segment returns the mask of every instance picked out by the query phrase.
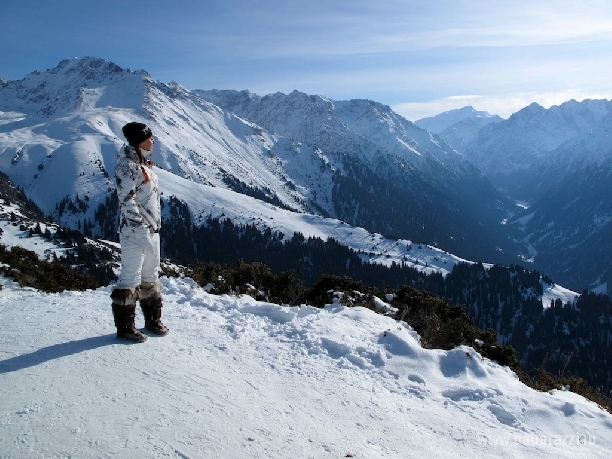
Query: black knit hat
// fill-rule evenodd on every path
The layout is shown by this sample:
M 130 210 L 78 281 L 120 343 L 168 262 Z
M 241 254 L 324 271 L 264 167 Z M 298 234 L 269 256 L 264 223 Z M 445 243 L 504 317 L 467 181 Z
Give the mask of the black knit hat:
M 152 132 L 149 127 L 145 124 L 136 122 L 130 122 L 122 128 L 123 133 L 128 142 L 131 146 L 135 147 L 152 136 Z

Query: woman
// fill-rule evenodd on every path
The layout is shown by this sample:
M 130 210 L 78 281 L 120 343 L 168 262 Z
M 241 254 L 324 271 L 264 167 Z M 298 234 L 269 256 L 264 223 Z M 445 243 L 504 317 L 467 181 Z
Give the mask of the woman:
M 136 301 L 139 300 L 145 319 L 145 328 L 156 335 L 166 335 L 169 331 L 161 321 L 162 300 L 161 293 L 162 287 L 158 277 L 160 258 L 160 245 L 159 232 L 161 224 L 161 211 L 157 176 L 153 170 L 151 154 L 155 142 L 151 131 L 144 123 L 130 122 L 121 129 L 128 143 L 121 149 L 115 171 L 115 178 L 120 210 L 119 235 L 121 247 L 121 270 L 119 278 L 111 293 L 112 307 L 118 338 L 142 343 L 148 338 L 135 328 L 135 317 Z

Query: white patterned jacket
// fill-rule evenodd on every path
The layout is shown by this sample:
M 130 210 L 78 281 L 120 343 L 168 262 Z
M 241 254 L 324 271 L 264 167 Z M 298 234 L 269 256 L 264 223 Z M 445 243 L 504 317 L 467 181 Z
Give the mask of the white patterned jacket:
M 161 210 L 157 176 L 153 170 L 153 165 L 152 161 L 139 162 L 138 154 L 134 148 L 126 145 L 120 151 L 116 168 L 114 172 L 120 211 L 119 233 L 123 233 L 127 230 L 141 226 L 145 226 L 152 232 L 159 232 L 161 225 Z

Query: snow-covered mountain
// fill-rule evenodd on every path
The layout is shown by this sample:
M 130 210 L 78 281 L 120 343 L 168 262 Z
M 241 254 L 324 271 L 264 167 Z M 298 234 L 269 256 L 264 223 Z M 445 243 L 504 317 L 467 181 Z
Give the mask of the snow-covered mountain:
M 1 278 L 0 313 L 3 319 L 0 353 L 0 385 L 7 394 L 0 403 L 3 418 L 0 451 L 7 456 L 150 457 L 405 457 L 508 456 L 610 457 L 612 417 L 593 403 L 562 388 L 541 394 L 524 386 L 510 370 L 480 356 L 477 343 L 447 351 L 423 349 L 412 327 L 364 308 L 347 308 L 338 301 L 320 310 L 306 304 L 293 308 L 255 301 L 247 296 L 212 296 L 188 279 L 164 279 L 164 319 L 172 330 L 169 336 L 132 347 L 115 341 L 108 286 L 89 291 L 45 294 Z M 207 101 L 176 84 L 162 85 L 144 72 L 125 71 L 105 61 L 89 58 L 66 61 L 46 73 L 34 73 L 19 82 L 6 82 L 0 90 L 0 165 L 34 201 L 64 224 L 93 226 L 113 187 L 111 174 L 121 142 L 120 129 L 126 120 L 142 119 L 152 126 L 159 140 L 155 154 L 165 203 L 164 218 L 170 218 L 170 197 L 177 197 L 189 207 L 194 223 L 202 223 L 207 215 L 232 218 L 237 223 L 336 240 L 363 253 L 371 262 L 404 263 L 443 275 L 462 259 L 441 250 L 404 239 L 390 239 L 323 214 L 338 212 L 334 193 L 356 176 L 341 175 L 357 167 L 358 161 L 333 162 L 335 152 L 279 133 Z M 0 201 L 0 244 L 25 246 L 44 257 L 67 252 L 41 236 L 31 235 L 22 209 L 4 195 Z M 422 158 L 410 165 L 433 190 L 451 170 L 459 177 L 471 168 L 455 157 L 445 165 L 445 146 L 423 152 L 404 139 Z M 366 148 L 357 151 L 366 168 L 398 178 L 383 160 L 406 153 L 400 146 L 392 155 L 380 148 L 376 157 Z M 551 284 L 538 300 L 546 305 L 563 293 L 568 301 L 576 295 Z M 377 298 L 377 304 L 392 309 L 390 298 Z M 355 137 L 346 144 L 357 146 L 367 141 Z M 332 204 L 327 207 L 319 195 L 327 192 Z M 419 133 L 414 143 L 425 142 L 428 134 Z M 319 178 L 321 189 L 305 186 Z M 346 116 L 343 106 L 332 118 Z M 304 97 L 297 92 L 285 97 Z
M 420 127 L 436 134 L 460 153 L 464 152 L 466 148 L 474 139 L 479 134 L 480 130 L 489 124 L 500 122 L 503 118 L 484 111 L 477 111 L 471 106 L 467 106 L 460 109 L 447 111 L 435 116 L 417 120 L 414 124 Z
M 76 457 L 279 458 L 298 457 L 325 458 L 509 457 L 608 458 L 612 452 L 612 415 L 581 396 L 562 389 L 539 393 L 522 384 L 512 371 L 480 356 L 476 344 L 447 351 L 423 349 L 412 327 L 361 307 L 350 308 L 334 302 L 321 310 L 311 306 L 289 307 L 254 301 L 248 296 L 212 296 L 187 279 L 164 279 L 164 320 L 172 331 L 165 338 L 151 338 L 144 344 L 126 345 L 115 340 L 107 287 L 82 292 L 44 293 L 19 287 L 1 277 L 0 314 L 4 321 L 0 338 L 0 374 L 2 426 L 0 449 L 6 457 Z
M 509 226 L 520 228 L 522 235 L 518 236 L 528 248 L 524 259 L 533 261 L 536 267 L 554 277 L 557 281 L 580 291 L 586 288 L 607 292 L 607 286 L 612 284 L 612 260 L 609 256 L 609 242 L 612 194 L 606 184 L 612 174 L 612 102 L 605 100 L 586 100 L 582 102 L 571 101 L 546 109 L 534 103 L 517 112 L 508 119 L 485 126 L 465 150 L 466 157 L 482 170 L 499 189 L 510 197 L 531 207 L 509 221 Z
M 277 93 L 261 97 L 246 91 L 197 90 L 198 95 L 214 104 L 281 135 L 326 149 L 331 154 L 351 154 L 372 168 L 380 167 L 381 156 L 390 163 L 393 158 L 427 173 L 431 162 L 440 163 L 453 171 L 469 170 L 471 166 L 459 155 L 454 154 L 447 146 L 436 141 L 431 134 L 398 115 L 387 106 L 368 100 L 334 101 L 321 96 L 311 96 L 295 91 L 290 94 Z
M 426 242 L 472 259 L 513 261 L 518 250 L 506 236 L 500 222 L 515 210 L 491 185 L 480 172 L 444 143 L 392 112 L 389 108 L 369 101 L 337 102 L 296 92 L 260 97 L 249 93 L 190 91 L 176 83 L 162 84 L 144 71 L 131 71 L 99 58 L 63 60 L 56 68 L 28 75 L 22 80 L 5 82 L 0 89 L 0 168 L 48 214 L 74 228 L 85 224 L 96 234 L 96 213 L 113 192 L 112 173 L 122 142 L 121 126 L 131 120 L 142 120 L 151 126 L 157 138 L 154 160 L 169 174 L 163 177 L 168 187 L 189 188 L 192 195 L 176 195 L 182 202 L 210 194 L 210 187 L 236 191 L 291 211 L 339 219 L 374 232 Z M 197 212 L 214 213 L 214 209 L 200 207 Z M 184 180 L 200 186 L 193 190 L 184 184 Z M 231 209 L 225 209 L 229 218 L 236 215 Z M 259 218 L 253 210 L 248 215 Z
M 336 180 L 334 195 L 335 215 L 342 220 L 387 234 L 414 234 L 415 239 L 425 237 L 428 242 L 461 254 L 466 254 L 465 247 L 471 246 L 470 256 L 478 258 L 483 257 L 485 247 L 495 246 L 494 250 L 507 255 L 517 249 L 500 232 L 499 221 L 515 210 L 468 161 L 434 136 L 394 113 L 389 107 L 368 100 L 335 101 L 319 96 L 311 96 L 295 91 L 288 95 L 278 93 L 261 97 L 246 91 L 213 91 L 196 91 L 198 95 L 227 110 L 281 135 L 294 138 L 325 153 L 326 157 L 341 174 Z M 472 241 L 477 234 L 480 248 L 472 246 Z M 392 215 L 399 216 L 401 222 L 394 221 Z
M 34 72 L 18 81 L 4 81 L 0 88 L 0 168 L 47 213 L 64 225 L 112 238 L 115 214 L 109 204 L 114 188 L 112 174 L 122 139 L 121 126 L 132 119 L 149 123 L 158 138 L 154 158 L 161 168 L 163 201 L 175 198 L 188 205 L 192 221 L 200 225 L 210 216 L 283 232 L 288 238 L 297 230 L 307 237 L 331 234 L 326 228 L 341 226 L 345 234 L 338 239 L 356 250 L 373 253 L 372 259 L 387 259 L 384 251 L 357 239 L 359 234 L 368 234 L 402 247 L 410 247 L 409 241 L 424 242 L 466 259 L 508 263 L 529 263 L 575 290 L 605 285 L 612 267 L 597 249 L 608 217 L 606 189 L 581 199 L 549 198 L 560 205 L 533 206 L 532 218 L 516 218 L 516 208 L 473 166 L 437 136 L 410 123 L 385 106 L 366 100 L 335 101 L 298 92 L 260 96 L 244 91 L 190 91 L 176 83 L 162 84 L 144 71 L 125 70 L 106 60 L 88 57 L 66 60 L 44 72 Z M 505 121 L 491 122 L 481 130 L 465 154 L 495 180 L 518 180 L 517 190 L 552 188 L 563 176 L 565 191 L 589 177 L 589 170 L 604 171 L 610 150 L 610 101 L 570 102 L 547 110 L 532 104 Z M 473 119 L 490 121 L 490 117 L 471 109 L 447 114 L 439 120 Z M 419 259 L 400 252 L 389 259 L 402 261 Z M 574 232 L 574 223 L 579 221 L 584 228 Z M 556 221 L 556 233 L 545 229 Z M 520 224 L 499 225 L 507 219 Z M 555 215 L 573 215 L 561 221 Z M 564 262 L 555 261 L 562 252 Z M 165 206 L 166 218 L 172 206 Z
M 141 119 L 151 126 L 158 140 L 154 158 L 161 167 L 182 178 L 199 183 L 228 188 L 227 180 L 238 181 L 277 198 L 284 206 L 303 211 L 307 193 L 288 182 L 283 174 L 281 158 L 300 149 L 264 132 L 260 129 L 196 97 L 176 83 L 160 84 L 144 71 L 134 72 L 122 69 L 102 59 L 85 58 L 62 61 L 56 68 L 43 72 L 35 72 L 18 81 L 8 82 L 0 92 L 0 104 L 4 111 L 0 149 L 0 167 L 40 205 L 45 212 L 55 213 L 57 203 L 64 197 L 74 197 L 77 193 L 89 195 L 93 206 L 107 193 L 118 150 L 123 143 L 120 127 L 129 120 Z M 313 151 L 306 149 L 296 162 L 302 159 L 312 160 Z M 91 217 L 91 213 L 84 212 L 79 218 Z M 280 156 L 270 154 L 269 149 L 274 149 Z
M 590 165 L 601 163 L 609 157 L 611 149 L 609 140 L 612 129 L 612 102 L 605 100 L 587 100 L 580 102 L 573 100 L 547 109 L 534 103 L 512 115 L 509 119 L 485 127 L 465 150 L 466 157 L 474 164 L 499 188 L 503 189 L 507 195 L 514 199 L 532 203 L 543 195 L 568 172 Z

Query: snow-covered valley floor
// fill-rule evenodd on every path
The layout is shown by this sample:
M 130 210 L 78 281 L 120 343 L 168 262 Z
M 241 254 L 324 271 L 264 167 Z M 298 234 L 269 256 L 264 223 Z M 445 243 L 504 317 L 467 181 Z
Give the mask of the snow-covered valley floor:
M 450 351 L 422 350 L 412 328 L 363 308 L 349 308 L 336 304 L 320 310 L 309 306 L 290 308 L 255 301 L 248 297 L 213 296 L 186 279 L 164 279 L 164 321 L 172 331 L 167 337 L 151 337 L 143 344 L 129 344 L 116 340 L 109 299 L 110 286 L 93 291 L 46 294 L 18 287 L 5 278 L 0 293 L 0 458 L 52 457 L 107 458 L 391 458 L 510 457 L 612 457 L 612 415 L 568 390 L 541 394 L 522 385 L 511 371 L 483 358 L 472 349 L 464 346 Z

